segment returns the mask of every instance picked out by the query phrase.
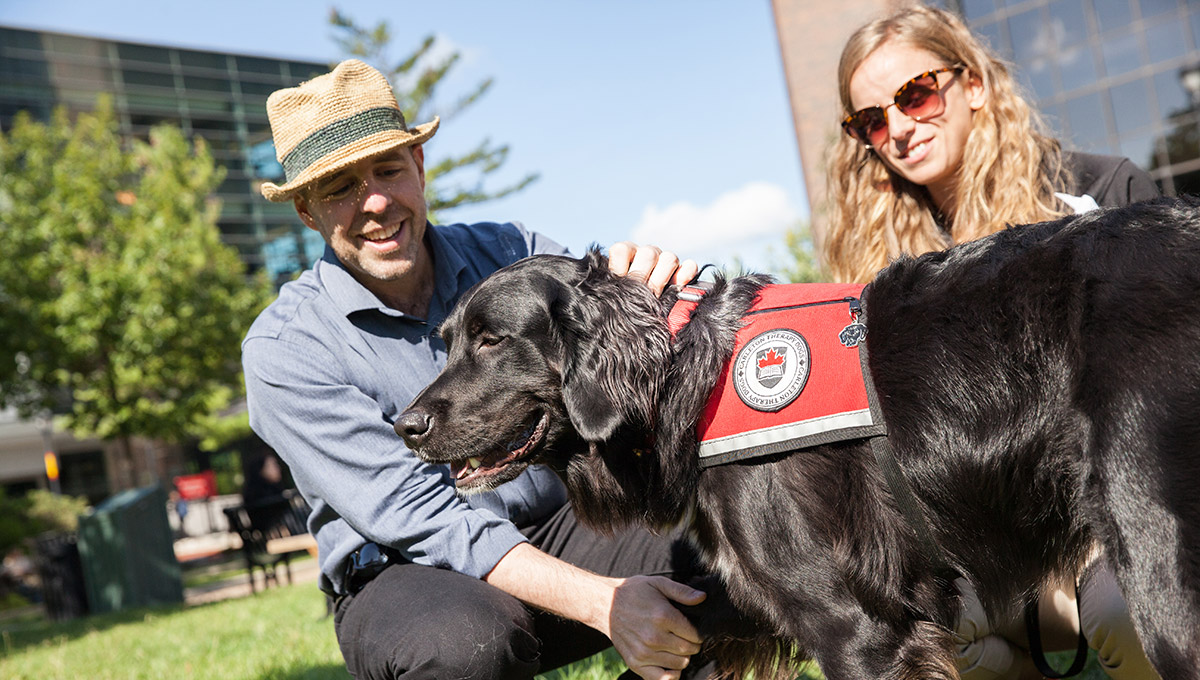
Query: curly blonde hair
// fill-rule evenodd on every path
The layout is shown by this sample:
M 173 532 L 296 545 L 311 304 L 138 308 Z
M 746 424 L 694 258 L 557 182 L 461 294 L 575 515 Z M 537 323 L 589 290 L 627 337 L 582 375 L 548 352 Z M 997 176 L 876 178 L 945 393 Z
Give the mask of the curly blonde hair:
M 980 79 L 987 93 L 986 102 L 974 114 L 959 173 L 952 214 L 940 216 L 926 188 L 898 176 L 871 150 L 844 134 L 839 137 L 828 164 L 828 185 L 831 199 L 828 228 L 822 240 L 822 260 L 827 273 L 836 281 L 865 282 L 899 254 L 916 255 L 985 236 L 1012 224 L 1029 223 L 1061 216 L 1067 212 L 1053 192 L 1071 190 L 1070 179 L 1064 171 L 1059 143 L 1047 134 L 1040 116 L 1023 99 L 1007 66 L 988 51 L 957 16 L 934 8 L 914 6 L 859 28 L 848 41 L 841 56 L 838 74 L 840 99 L 847 114 L 853 111 L 849 90 L 850 79 L 859 66 L 882 44 L 894 41 L 922 49 L 940 57 L 946 66 L 964 65 L 972 76 Z

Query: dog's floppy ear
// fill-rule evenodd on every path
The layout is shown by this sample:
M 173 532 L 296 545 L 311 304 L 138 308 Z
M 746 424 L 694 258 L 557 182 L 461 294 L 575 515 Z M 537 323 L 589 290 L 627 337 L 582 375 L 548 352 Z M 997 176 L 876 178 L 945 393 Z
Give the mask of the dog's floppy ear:
M 658 301 L 644 284 L 612 274 L 604 257 L 593 248 L 581 262 L 584 277 L 573 286 L 563 286 L 553 312 L 563 349 L 562 393 L 567 412 L 575 428 L 586 441 L 604 441 L 612 438 L 619 428 L 628 425 L 648 430 L 653 426 L 657 402 L 670 360 L 669 332 L 661 315 Z

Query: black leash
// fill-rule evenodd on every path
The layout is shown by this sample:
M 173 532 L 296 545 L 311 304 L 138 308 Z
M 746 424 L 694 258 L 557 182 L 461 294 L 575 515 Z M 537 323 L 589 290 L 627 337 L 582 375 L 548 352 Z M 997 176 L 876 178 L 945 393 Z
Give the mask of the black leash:
M 1082 671 L 1087 661 L 1088 645 L 1083 629 L 1080 594 L 1076 583 L 1075 592 L 1076 607 L 1079 620 L 1080 631 L 1074 660 L 1068 669 L 1060 673 L 1052 668 L 1046 658 L 1041 639 L 1038 606 L 1039 599 L 1037 593 L 1026 603 L 1025 612 L 1025 618 L 1030 644 L 1030 655 L 1038 671 L 1047 678 L 1056 679 L 1070 677 L 1077 675 Z

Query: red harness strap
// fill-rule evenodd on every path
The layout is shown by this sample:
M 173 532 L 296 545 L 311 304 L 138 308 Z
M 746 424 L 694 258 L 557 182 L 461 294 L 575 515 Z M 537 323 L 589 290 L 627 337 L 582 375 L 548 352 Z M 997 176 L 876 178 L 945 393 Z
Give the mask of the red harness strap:
M 678 332 L 687 324 L 693 311 L 708 290 L 704 283 L 686 285 L 678 293 L 677 300 L 668 315 L 667 322 L 673 339 L 677 336 Z
M 866 328 L 857 322 L 858 298 L 864 286 L 854 284 L 793 284 L 764 286 L 736 336 L 733 353 L 715 385 L 698 426 L 699 454 L 703 467 L 837 441 L 878 436 L 886 432 L 857 348 Z M 687 287 L 667 319 L 674 336 L 686 324 L 704 291 Z

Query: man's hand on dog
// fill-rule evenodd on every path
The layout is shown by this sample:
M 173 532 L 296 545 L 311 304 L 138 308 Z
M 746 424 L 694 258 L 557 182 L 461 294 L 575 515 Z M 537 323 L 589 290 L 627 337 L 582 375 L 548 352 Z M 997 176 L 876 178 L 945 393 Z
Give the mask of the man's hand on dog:
M 677 680 L 689 661 L 689 657 L 700 650 L 701 636 L 683 614 L 670 601 L 686 605 L 696 605 L 705 599 L 705 593 L 666 578 L 657 576 L 634 576 L 621 581 L 614 592 L 608 632 L 615 648 L 631 670 L 646 680 Z
M 669 283 L 679 286 L 687 284 L 698 274 L 699 268 L 696 262 L 689 259 L 681 262 L 675 254 L 652 245 L 638 245 L 628 241 L 624 241 L 611 245 L 608 250 L 609 267 L 612 272 L 620 276 L 627 276 L 646 283 L 656 296 L 660 295 Z

